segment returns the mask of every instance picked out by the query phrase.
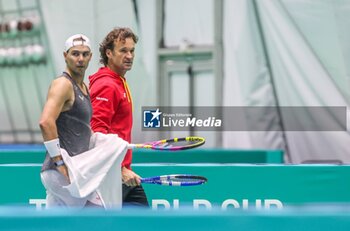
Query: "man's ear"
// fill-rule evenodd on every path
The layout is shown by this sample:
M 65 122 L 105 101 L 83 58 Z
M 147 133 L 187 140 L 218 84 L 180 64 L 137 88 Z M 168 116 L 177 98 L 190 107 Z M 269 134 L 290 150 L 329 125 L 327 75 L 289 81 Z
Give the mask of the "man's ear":
M 106 49 L 105 53 L 108 58 L 110 58 L 112 55 L 112 50 L 108 49 Z

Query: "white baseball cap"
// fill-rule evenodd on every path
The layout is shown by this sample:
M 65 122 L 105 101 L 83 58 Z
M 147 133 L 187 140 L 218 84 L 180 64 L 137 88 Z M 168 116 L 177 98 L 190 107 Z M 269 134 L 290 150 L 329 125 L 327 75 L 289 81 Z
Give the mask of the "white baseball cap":
M 65 51 L 68 51 L 71 47 L 76 46 L 83 45 L 89 47 L 91 51 L 91 47 L 89 38 L 82 34 L 75 34 L 67 39 L 65 43 Z

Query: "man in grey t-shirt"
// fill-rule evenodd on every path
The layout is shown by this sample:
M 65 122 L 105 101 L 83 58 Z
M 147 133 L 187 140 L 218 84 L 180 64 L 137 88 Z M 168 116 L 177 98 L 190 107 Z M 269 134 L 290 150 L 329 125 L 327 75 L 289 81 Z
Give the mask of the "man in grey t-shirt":
M 47 152 L 41 173 L 42 181 L 47 191 L 47 207 L 60 206 L 77 206 L 82 207 L 90 203 L 97 204 L 95 195 L 90 195 L 92 197 L 79 199 L 71 196 L 68 191 L 62 187 L 70 182 L 67 168 L 63 161 L 60 151 L 61 146 L 71 156 L 78 155 L 88 150 L 91 135 L 90 122 L 92 114 L 92 110 L 88 88 L 83 82 L 85 73 L 92 56 L 90 43 L 88 37 L 79 33 L 68 38 L 65 43 L 64 57 L 66 64 L 66 68 L 62 75 L 53 80 L 48 92 L 47 100 L 41 115 L 40 122 L 40 126 L 45 145 Z

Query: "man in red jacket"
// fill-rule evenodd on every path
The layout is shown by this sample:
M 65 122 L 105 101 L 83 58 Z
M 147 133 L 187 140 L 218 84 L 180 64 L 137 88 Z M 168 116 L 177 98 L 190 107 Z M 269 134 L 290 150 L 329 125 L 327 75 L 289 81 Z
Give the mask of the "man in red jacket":
M 126 72 L 132 68 L 134 56 L 135 48 L 138 38 L 129 28 L 116 28 L 111 31 L 104 39 L 99 48 L 100 54 L 100 62 L 105 66 L 100 68 L 97 72 L 89 77 L 90 83 L 90 94 L 93 111 L 93 115 L 91 121 L 91 126 L 94 132 L 110 133 L 117 134 L 121 138 L 131 143 L 131 133 L 133 120 L 132 115 L 132 98 L 125 77 Z M 143 189 L 140 183 L 140 176 L 131 170 L 132 152 L 130 149 L 126 155 L 122 164 L 123 198 L 123 205 L 133 205 L 148 206 L 147 198 Z

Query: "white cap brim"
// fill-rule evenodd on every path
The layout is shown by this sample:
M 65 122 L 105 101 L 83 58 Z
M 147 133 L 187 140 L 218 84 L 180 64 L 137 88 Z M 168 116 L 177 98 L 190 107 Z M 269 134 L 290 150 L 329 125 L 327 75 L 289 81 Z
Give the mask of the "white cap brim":
M 65 51 L 67 51 L 71 48 L 75 46 L 77 46 L 81 45 L 89 47 L 90 51 L 91 49 L 90 41 L 88 37 L 82 34 L 75 34 L 67 39 L 65 43 Z

